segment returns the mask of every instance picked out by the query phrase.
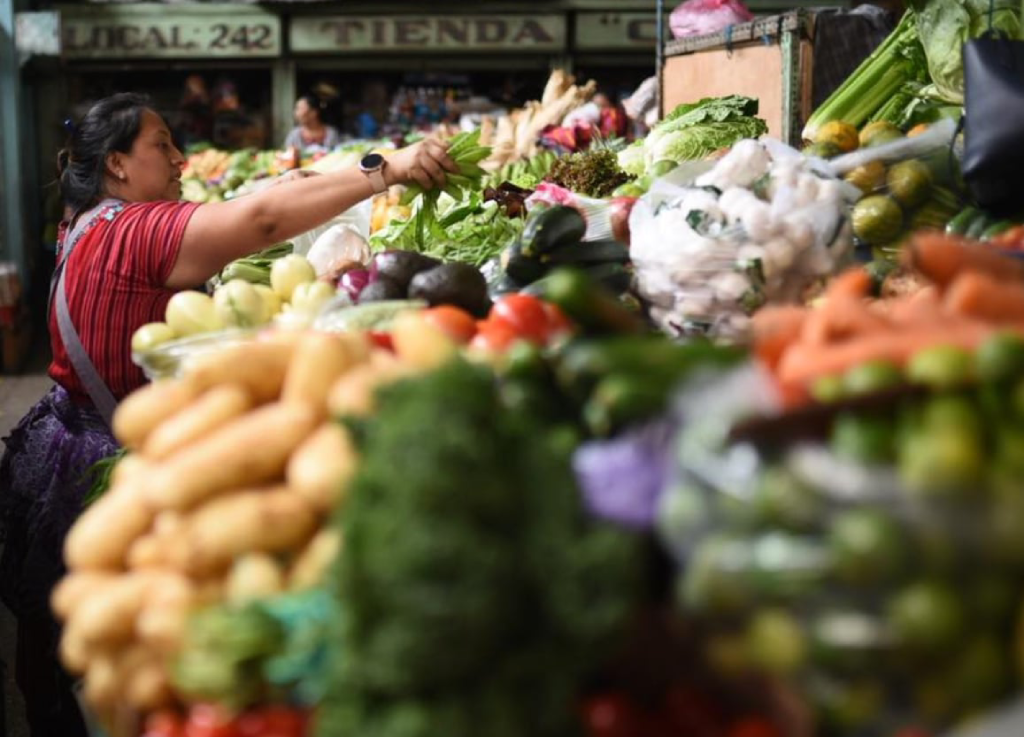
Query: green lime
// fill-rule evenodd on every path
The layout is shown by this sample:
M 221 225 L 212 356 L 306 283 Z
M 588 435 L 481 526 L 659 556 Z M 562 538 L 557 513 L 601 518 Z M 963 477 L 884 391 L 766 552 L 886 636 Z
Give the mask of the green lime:
M 975 362 L 977 374 L 982 380 L 991 381 L 999 381 L 1024 375 L 1024 338 L 1013 332 L 1000 332 L 994 334 L 985 340 L 978 348 L 975 355 Z
M 949 650 L 956 645 L 965 625 L 964 613 L 956 593 L 943 583 L 921 581 L 898 593 L 889 603 L 887 609 L 887 621 L 898 641 L 911 650 L 933 652 Z
M 823 718 L 837 734 L 849 734 L 864 728 L 876 720 L 885 704 L 884 695 L 881 684 L 876 681 L 865 680 L 849 684 L 834 684 L 818 701 L 821 707 Z
M 807 658 L 807 642 L 800 625 L 792 615 L 786 611 L 772 608 L 759 610 L 748 625 L 746 641 L 751 662 L 766 673 L 777 675 L 789 675 L 801 668 Z
M 938 389 L 947 389 L 964 384 L 973 377 L 974 360 L 969 352 L 959 347 L 940 345 L 921 350 L 912 357 L 907 367 L 908 378 L 915 383 Z
M 829 532 L 829 542 L 837 575 L 847 583 L 863 585 L 890 579 L 901 570 L 907 559 L 903 533 L 899 525 L 884 512 L 866 509 L 842 512 L 835 519 Z
M 922 414 L 922 427 L 928 430 L 941 431 L 947 430 L 968 432 L 976 437 L 980 438 L 982 434 L 982 420 L 977 409 L 971 400 L 963 396 L 947 394 L 935 397 L 928 400 L 923 407 Z
M 921 494 L 945 494 L 951 492 L 975 492 L 980 490 L 985 473 L 986 459 L 978 437 L 968 430 L 943 429 L 939 431 L 919 432 L 901 444 L 898 462 L 901 481 L 909 491 Z
M 812 527 L 819 518 L 821 510 L 820 500 L 814 490 L 802 482 L 783 467 L 775 467 L 767 470 L 761 477 L 754 499 L 759 519 L 771 526 L 776 526 L 798 531 Z
M 904 223 L 904 214 L 898 203 L 887 195 L 871 195 L 860 200 L 854 207 L 851 217 L 854 235 L 869 245 L 882 245 L 894 240 L 902 231 Z
M 880 391 L 898 386 L 904 382 L 904 376 L 899 366 L 892 362 L 883 360 L 875 360 L 861 364 L 850 369 L 843 375 L 843 386 L 847 394 L 854 396 Z
M 884 463 L 892 460 L 895 450 L 895 424 L 885 417 L 856 415 L 852 413 L 842 413 L 836 420 L 832 430 L 831 447 L 838 456 L 863 463 Z
M 838 375 L 831 375 L 817 378 L 812 384 L 810 391 L 812 397 L 817 401 L 824 404 L 836 402 L 843 398 L 844 394 L 844 384 L 843 377 Z
M 932 173 L 928 166 L 919 160 L 908 160 L 892 165 L 888 171 L 886 181 L 891 195 L 903 208 L 912 209 L 924 203 L 928 198 L 931 190 L 932 180 Z
M 805 156 L 812 157 L 818 157 L 824 159 L 830 159 L 838 156 L 843 153 L 843 149 L 834 143 L 825 141 L 814 143 L 803 148 L 802 152 Z

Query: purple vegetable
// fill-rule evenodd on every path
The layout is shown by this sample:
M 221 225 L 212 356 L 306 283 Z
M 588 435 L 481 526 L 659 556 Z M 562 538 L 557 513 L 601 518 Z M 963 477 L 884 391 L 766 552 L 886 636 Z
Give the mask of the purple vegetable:
M 370 283 L 371 278 L 370 271 L 363 269 L 351 269 L 343 274 L 338 285 L 346 292 L 353 302 L 357 301 L 360 294 L 365 287 Z

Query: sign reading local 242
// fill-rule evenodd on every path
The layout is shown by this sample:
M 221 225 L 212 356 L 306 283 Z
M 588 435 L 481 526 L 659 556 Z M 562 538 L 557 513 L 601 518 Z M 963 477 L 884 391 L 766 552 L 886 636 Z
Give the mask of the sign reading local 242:
M 388 52 L 447 53 L 463 51 L 505 50 L 519 52 L 563 51 L 566 44 L 566 24 L 563 15 L 488 15 L 484 16 L 454 15 L 450 16 L 380 16 L 292 17 L 290 25 L 290 46 L 294 52 Z
M 165 7 L 163 15 L 124 12 L 119 8 L 108 8 L 119 12 L 78 14 L 67 12 L 62 15 L 62 50 L 65 58 L 144 58 L 209 57 L 277 57 L 281 51 L 280 19 L 273 14 L 235 8 L 231 15 L 200 14 L 177 17 Z

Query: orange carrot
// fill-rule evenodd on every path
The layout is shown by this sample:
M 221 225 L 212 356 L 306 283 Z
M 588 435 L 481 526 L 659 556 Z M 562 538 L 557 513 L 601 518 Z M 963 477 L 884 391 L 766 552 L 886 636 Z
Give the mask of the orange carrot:
M 804 384 L 820 376 L 843 373 L 854 366 L 875 360 L 888 360 L 902 365 L 913 355 L 924 348 L 941 344 L 973 348 L 991 332 L 991 328 L 981 323 L 947 318 L 945 324 L 924 330 L 920 329 L 912 332 L 891 330 L 872 333 L 857 339 L 839 343 L 822 345 L 800 344 L 792 346 L 784 355 L 778 365 L 777 373 L 780 381 L 785 384 Z
M 904 255 L 910 265 L 936 284 L 940 289 L 944 289 L 960 274 L 970 271 L 982 272 L 1002 280 L 1024 280 L 1024 264 L 1007 257 L 992 249 L 961 238 L 934 231 L 921 231 L 913 235 Z
M 865 269 L 858 267 L 844 272 L 833 278 L 829 284 L 825 294 L 826 302 L 838 297 L 846 297 L 861 298 L 867 295 L 871 285 L 871 278 Z
M 1018 285 L 1004 282 L 985 274 L 974 272 L 965 272 L 956 278 L 947 291 L 944 302 L 945 308 L 951 313 L 973 317 L 993 323 L 1024 322 L 1024 283 Z

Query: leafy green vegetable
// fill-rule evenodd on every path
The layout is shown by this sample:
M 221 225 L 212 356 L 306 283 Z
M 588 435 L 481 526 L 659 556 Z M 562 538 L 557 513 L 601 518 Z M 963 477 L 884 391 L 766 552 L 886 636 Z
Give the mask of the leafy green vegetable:
M 120 448 L 112 455 L 102 459 L 93 464 L 86 472 L 86 479 L 90 485 L 82 503 L 84 509 L 100 498 L 110 487 L 113 471 L 116 466 L 128 453 L 127 449 Z
M 916 25 L 927 59 L 927 69 L 940 99 L 950 103 L 963 104 L 963 71 L 961 50 L 964 43 L 979 36 L 989 29 L 989 10 L 990 0 L 910 0 L 909 4 L 915 14 Z M 994 4 L 991 27 L 1005 33 L 1012 39 L 1021 38 L 1021 6 L 1017 0 L 992 0 Z
M 757 138 L 767 132 L 767 126 L 764 121 L 758 118 L 746 118 L 725 122 L 709 122 L 684 128 L 671 132 L 660 138 L 656 144 L 649 148 L 650 157 L 655 161 L 669 160 L 678 162 L 701 159 L 717 150 L 728 147 L 745 138 Z
M 572 732 L 574 699 L 584 675 L 607 655 L 634 604 L 637 580 L 641 579 L 639 537 L 585 517 L 569 463 L 573 444 L 566 435 L 551 431 L 528 414 L 503 409 L 492 373 L 460 360 L 427 375 L 397 383 L 380 392 L 377 416 L 352 424 L 363 462 L 352 482 L 350 502 L 339 519 L 346 541 L 335 579 L 341 614 L 332 656 L 330 685 L 317 719 L 319 735 L 490 737 L 559 737 Z
M 596 198 L 607 197 L 620 185 L 628 181 L 629 177 L 619 167 L 616 155 L 612 150 L 601 147 L 592 147 L 583 151 L 576 152 L 560 158 L 554 163 L 548 175 L 549 180 L 574 192 Z

